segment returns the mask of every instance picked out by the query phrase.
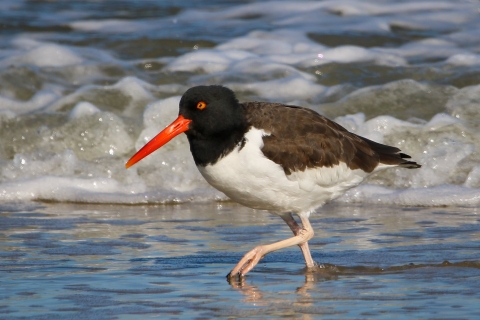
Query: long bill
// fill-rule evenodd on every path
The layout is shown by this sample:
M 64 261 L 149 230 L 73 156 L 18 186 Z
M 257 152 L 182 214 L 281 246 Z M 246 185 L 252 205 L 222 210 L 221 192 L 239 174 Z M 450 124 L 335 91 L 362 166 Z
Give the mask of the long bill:
M 176 136 L 183 132 L 188 131 L 188 125 L 193 120 L 186 119 L 180 114 L 177 119 L 168 126 L 151 140 L 143 147 L 129 159 L 125 166 L 128 168 L 132 166 L 139 161 L 161 147 L 167 143 Z

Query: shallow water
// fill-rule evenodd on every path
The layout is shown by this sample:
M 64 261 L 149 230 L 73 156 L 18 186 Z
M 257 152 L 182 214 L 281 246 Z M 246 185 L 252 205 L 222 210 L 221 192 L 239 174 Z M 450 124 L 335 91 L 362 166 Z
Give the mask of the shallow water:
M 19 209 L 4 207 L 0 216 L 0 287 L 0 319 L 18 319 L 24 317 L 51 319 L 63 318 L 126 319 L 144 315 L 148 317 L 189 318 L 311 318 L 344 319 L 372 318 L 379 319 L 405 318 L 472 319 L 480 314 L 478 284 L 480 280 L 480 221 L 478 209 L 464 208 L 414 208 L 375 206 L 328 205 L 311 217 L 316 235 L 310 242 L 313 258 L 320 266 L 314 270 L 306 270 L 298 247 L 271 253 L 242 280 L 227 282 L 225 276 L 245 252 L 258 245 L 289 237 L 291 233 L 281 219 L 264 212 L 251 210 L 232 203 L 215 204 L 190 204 L 159 206 L 122 206 L 61 204 L 32 206 Z

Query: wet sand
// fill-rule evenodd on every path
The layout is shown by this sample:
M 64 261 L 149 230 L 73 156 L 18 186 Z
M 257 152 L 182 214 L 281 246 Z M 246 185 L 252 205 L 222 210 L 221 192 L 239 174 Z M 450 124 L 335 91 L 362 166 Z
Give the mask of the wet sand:
M 227 283 L 225 276 L 245 252 L 258 245 L 290 237 L 290 231 L 280 218 L 264 212 L 251 210 L 230 202 L 158 206 L 124 206 L 61 204 L 5 205 L 0 207 L 0 319 L 17 319 L 25 317 L 44 319 L 128 319 L 141 317 L 180 319 L 235 318 L 356 319 L 427 318 L 444 319 L 471 319 L 480 316 L 478 284 L 480 280 L 480 218 L 478 209 L 453 207 L 429 208 L 362 206 L 331 204 L 322 208 L 311 218 L 316 234 L 310 243 L 313 257 L 319 264 L 318 269 L 306 271 L 300 249 L 292 248 L 270 254 L 244 279 Z

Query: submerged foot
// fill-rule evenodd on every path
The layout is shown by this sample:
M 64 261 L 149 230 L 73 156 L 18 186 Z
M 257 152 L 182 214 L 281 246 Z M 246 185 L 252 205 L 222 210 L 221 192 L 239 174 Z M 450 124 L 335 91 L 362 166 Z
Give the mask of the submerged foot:
M 244 255 L 243 257 L 231 271 L 227 276 L 228 279 L 239 277 L 243 277 L 256 266 L 266 253 L 264 247 L 265 246 L 258 246 L 253 249 Z

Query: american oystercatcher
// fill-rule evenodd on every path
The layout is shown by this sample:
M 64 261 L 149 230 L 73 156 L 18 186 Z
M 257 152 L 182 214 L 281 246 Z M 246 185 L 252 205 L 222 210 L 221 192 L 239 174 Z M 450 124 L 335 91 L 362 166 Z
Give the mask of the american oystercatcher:
M 231 278 L 245 275 L 269 252 L 295 245 L 300 247 L 308 269 L 315 266 L 307 242 L 315 235 L 308 218 L 312 212 L 328 201 L 337 198 L 347 190 L 360 184 L 366 176 L 380 169 L 397 166 L 410 169 L 422 167 L 415 162 L 407 160 L 411 157 L 401 152 L 398 148 L 377 143 L 349 132 L 345 128 L 310 109 L 276 103 L 262 102 L 251 102 L 239 103 L 233 91 L 223 86 L 214 85 L 193 87 L 186 91 L 180 101 L 178 118 L 138 151 L 126 164 L 127 169 L 163 145 L 182 132 L 186 133 L 194 160 L 201 174 L 211 185 L 242 205 L 256 209 L 267 210 L 280 216 L 293 231 L 294 237 L 270 244 L 257 246 L 243 257 L 227 276 Z M 302 226 L 297 223 L 292 214 L 298 215 Z

